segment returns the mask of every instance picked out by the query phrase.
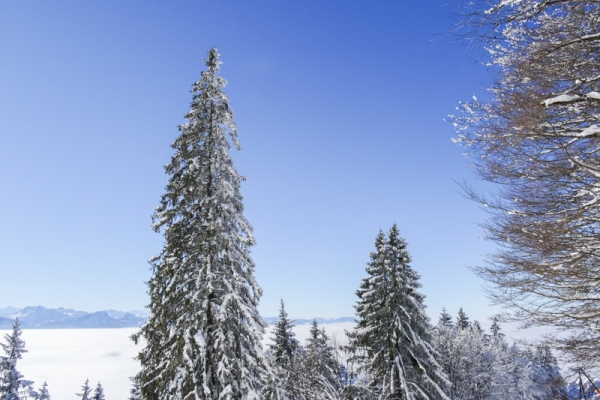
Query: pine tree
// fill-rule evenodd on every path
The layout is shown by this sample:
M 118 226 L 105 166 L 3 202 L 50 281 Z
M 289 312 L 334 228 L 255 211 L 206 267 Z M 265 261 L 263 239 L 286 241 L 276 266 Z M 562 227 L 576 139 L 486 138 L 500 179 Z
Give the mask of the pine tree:
M 135 377 L 129 378 L 132 382 L 132 387 L 130 390 L 130 396 L 127 400 L 142 400 L 141 394 L 141 390 L 139 380 Z
M 492 377 L 490 365 L 490 353 L 486 346 L 482 332 L 474 322 L 470 328 L 461 329 L 457 326 L 447 324 L 449 316 L 443 312 L 434 330 L 433 343 L 439 355 L 437 359 L 447 376 L 450 383 L 444 387 L 449 398 L 456 400 L 466 400 L 485 399 L 489 393 Z
M 92 397 L 92 400 L 106 400 L 104 394 L 103 388 L 100 382 L 99 381 L 94 391 L 94 393 Z
M 150 319 L 132 339 L 136 342 L 143 337 L 147 346 L 137 355 L 142 367 L 138 376 L 143 397 L 148 400 L 211 399 L 259 399 L 261 386 L 270 375 L 268 365 L 262 354 L 261 339 L 265 325 L 257 310 L 261 289 L 253 277 L 254 263 L 250 255 L 250 248 L 255 242 L 250 224 L 244 217 L 240 183 L 242 179 L 234 167 L 229 152 L 232 144 L 239 150 L 237 131 L 229 101 L 223 91 L 226 81 L 218 75 L 220 64 L 218 51 L 215 47 L 208 52 L 207 69 L 192 87 L 193 98 L 190 111 L 184 116 L 188 121 L 179 127 L 181 134 L 173 143 L 174 155 L 165 169 L 169 177 L 165 192 L 153 217 L 155 231 L 163 231 L 165 242 L 162 252 L 150 261 L 153 273 L 149 283 Z
M 491 328 L 490 326 L 490 330 L 492 333 L 492 338 L 496 339 L 501 338 L 505 335 L 499 331 L 501 331 L 501 328 L 498 322 L 497 318 L 493 318 Z
M 305 390 L 304 379 L 299 368 L 299 352 L 301 347 L 293 331 L 294 321 L 289 318 L 285 308 L 284 300 L 281 300 L 280 305 L 279 320 L 275 325 L 273 330 L 274 336 L 270 339 L 274 342 L 269 346 L 270 352 L 270 359 L 278 379 L 278 385 L 288 399 L 301 399 Z
M 340 383 L 338 375 L 339 370 L 339 366 L 335 359 L 332 346 L 329 345 L 329 339 L 324 329 L 319 328 L 316 320 L 313 320 L 306 346 L 302 366 L 302 373 L 307 381 L 307 385 L 309 389 L 305 395 L 305 398 L 314 399 L 330 399 L 332 395 L 338 393 L 340 388 Z
M 49 393 L 48 386 L 47 382 L 44 382 L 36 399 L 37 400 L 50 400 L 51 398 Z
M 273 331 L 275 335 L 271 339 L 274 343 L 270 346 L 271 356 L 277 366 L 287 366 L 293 364 L 294 359 L 300 346 L 298 341 L 295 337 L 295 333 L 293 331 L 294 321 L 288 318 L 288 314 L 285 310 L 285 303 L 281 299 L 280 304 L 279 320 L 275 325 Z
M 480 333 L 483 333 L 483 330 L 478 320 L 474 320 L 471 326 L 471 329 Z
M 420 286 L 419 276 L 409 265 L 411 259 L 406 249 L 407 244 L 400 236 L 395 223 L 386 237 L 381 231 L 375 241 L 376 252 L 370 254 L 371 260 L 367 265 L 367 277 L 363 279 L 357 294 L 359 298 L 356 306 L 357 316 L 357 324 L 353 341 L 355 346 L 365 348 L 367 355 L 366 371 L 371 375 L 372 386 L 380 399 L 428 399 L 447 398 L 440 386 L 440 382 L 445 380 L 445 376 L 434 356 L 435 352 L 431 344 L 429 321 L 424 310 L 423 295 L 417 291 Z
M 449 314 L 445 308 L 443 308 L 438 321 L 438 326 L 443 326 L 451 328 L 454 326 L 451 315 Z
M 77 393 L 76 395 L 82 399 L 80 400 L 92 400 L 90 396 L 92 392 L 92 390 L 90 386 L 89 385 L 89 379 L 86 379 L 85 384 L 81 386 L 82 393 Z
M 0 358 L 0 400 L 18 400 L 22 398 L 26 398 L 28 394 L 32 391 L 32 381 L 24 380 L 24 376 L 18 371 L 17 366 L 18 361 L 22 358 L 23 353 L 28 352 L 25 348 L 25 342 L 21 337 L 22 332 L 18 318 L 13 322 L 13 329 L 11 333 L 3 336 L 7 343 L 0 344 L 4 351 L 5 355 Z
M 456 324 L 459 329 L 465 329 L 469 327 L 470 325 L 469 319 L 465 312 L 464 312 L 462 306 L 459 310 L 457 317 L 457 322 Z
M 544 395 L 539 397 L 540 400 L 553 399 L 567 400 L 566 383 L 557 365 L 557 361 L 550 349 L 547 345 L 541 345 L 536 348 L 535 352 L 531 358 L 537 363 L 537 372 L 534 379 L 540 390 Z

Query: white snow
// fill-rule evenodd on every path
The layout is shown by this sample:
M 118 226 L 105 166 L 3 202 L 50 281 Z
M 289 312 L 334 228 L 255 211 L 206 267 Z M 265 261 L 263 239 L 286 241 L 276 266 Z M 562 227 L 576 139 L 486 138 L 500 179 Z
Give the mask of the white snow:
M 547 107 L 552 104 L 557 103 L 563 103 L 573 101 L 578 99 L 581 97 L 578 95 L 573 95 L 563 94 L 558 96 L 557 96 L 543 101 L 543 104 Z
M 585 137 L 592 136 L 597 134 L 600 133 L 600 128 L 596 125 L 594 124 L 587 128 L 582 131 L 578 136 Z
M 595 91 L 594 91 L 586 94 L 586 97 L 589 98 L 596 99 L 600 99 L 600 93 Z

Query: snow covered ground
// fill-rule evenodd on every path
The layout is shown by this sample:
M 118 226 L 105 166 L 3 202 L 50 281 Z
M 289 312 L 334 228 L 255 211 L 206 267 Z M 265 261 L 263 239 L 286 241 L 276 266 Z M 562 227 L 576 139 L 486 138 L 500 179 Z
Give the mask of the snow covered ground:
M 33 329 L 23 330 L 22 338 L 26 341 L 26 347 L 28 351 L 18 365 L 25 378 L 35 382 L 34 387 L 39 388 L 43 382 L 47 380 L 52 398 L 58 400 L 76 400 L 82 384 L 88 377 L 93 387 L 100 381 L 105 389 L 106 398 L 110 400 L 126 400 L 131 386 L 129 379 L 138 371 L 138 363 L 133 358 L 140 349 L 128 338 L 139 328 L 121 328 L 119 329 Z M 344 329 L 352 329 L 353 322 L 322 324 L 330 337 L 335 337 L 342 342 L 345 338 Z M 299 325 L 294 328 L 299 341 L 304 343 L 309 334 L 310 325 Z M 270 342 L 270 332 L 266 333 L 262 346 Z M 3 343 L 3 336 L 10 331 L 0 331 Z

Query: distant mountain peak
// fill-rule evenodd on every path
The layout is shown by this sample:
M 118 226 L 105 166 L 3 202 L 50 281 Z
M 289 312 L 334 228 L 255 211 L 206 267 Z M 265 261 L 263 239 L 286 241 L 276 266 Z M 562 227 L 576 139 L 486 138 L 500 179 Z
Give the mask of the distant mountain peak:
M 56 309 L 39 306 L 28 306 L 21 309 L 9 306 L 0 309 L 0 329 L 10 329 L 14 319 L 18 317 L 23 329 L 70 329 L 138 327 L 147 321 L 148 312 L 139 310 L 125 311 L 110 309 L 90 313 L 73 309 L 60 307 Z M 354 322 L 354 317 L 326 318 L 316 317 L 315 319 L 319 325 L 344 322 Z M 312 324 L 313 319 L 296 319 L 293 324 L 298 325 Z M 267 317 L 263 318 L 268 325 L 272 325 L 279 321 L 279 317 Z
M 72 309 L 68 309 L 61 307 L 57 309 L 47 308 L 40 306 L 29 306 L 21 309 L 11 306 L 0 309 L 0 329 L 11 329 L 14 319 L 18 317 L 23 329 L 50 329 L 71 328 L 75 329 L 88 328 L 109 328 L 140 327 L 147 319 L 147 313 L 137 310 L 128 312 L 113 310 L 100 311 L 92 313 Z

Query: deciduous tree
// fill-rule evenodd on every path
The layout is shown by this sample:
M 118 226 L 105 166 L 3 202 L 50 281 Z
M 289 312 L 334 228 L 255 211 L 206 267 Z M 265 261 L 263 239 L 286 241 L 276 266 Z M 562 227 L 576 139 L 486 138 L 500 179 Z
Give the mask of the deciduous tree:
M 485 264 L 476 268 L 480 276 L 492 283 L 491 297 L 497 303 L 507 307 L 503 319 L 520 321 L 527 325 L 544 325 L 577 332 L 559 343 L 577 360 L 584 362 L 600 359 L 600 132 L 600 5 L 597 1 L 551 0 L 493 1 L 485 12 L 475 13 L 471 20 L 487 42 L 496 79 L 490 87 L 490 98 L 484 101 L 474 100 L 461 106 L 463 112 L 453 119 L 458 131 L 457 141 L 464 145 L 480 178 L 499 185 L 498 191 L 492 195 L 485 195 L 472 188 L 466 188 L 467 195 L 484 205 L 491 215 L 484 227 L 487 237 L 499 245 L 498 251 L 488 256 Z

